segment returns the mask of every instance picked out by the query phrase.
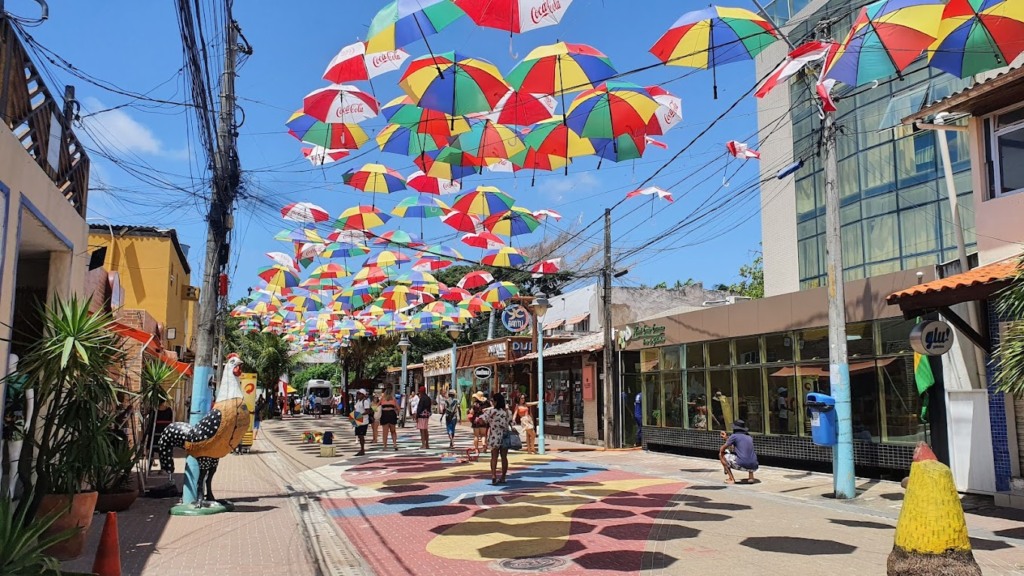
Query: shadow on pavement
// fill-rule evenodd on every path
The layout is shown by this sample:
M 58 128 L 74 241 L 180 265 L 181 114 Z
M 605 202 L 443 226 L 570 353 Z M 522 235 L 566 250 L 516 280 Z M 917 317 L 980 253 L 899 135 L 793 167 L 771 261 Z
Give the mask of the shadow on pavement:
M 264 512 L 277 509 L 277 506 L 263 505 L 265 506 L 245 505 L 235 505 L 233 512 L 242 513 Z
M 633 523 L 607 526 L 598 531 L 602 535 L 617 540 L 660 541 L 668 541 L 682 539 L 695 538 L 700 534 L 700 530 L 677 524 L 667 524 L 653 525 L 645 523 Z
M 753 508 L 749 505 L 729 503 L 707 502 L 693 502 L 691 503 L 687 503 L 688 506 L 701 509 L 722 510 L 734 511 L 749 510 Z
M 895 527 L 891 525 L 877 522 L 855 520 L 839 519 L 829 519 L 830 522 L 836 524 L 851 527 L 865 528 L 885 530 L 893 530 Z
M 643 514 L 657 520 L 667 520 L 689 522 L 712 521 L 723 521 L 733 518 L 729 515 L 685 510 L 670 510 L 666 511 L 652 511 L 644 512 Z
M 459 514 L 470 510 L 469 506 L 455 505 L 444 505 L 442 506 L 428 506 L 406 509 L 398 513 L 407 517 L 435 517 Z
M 651 570 L 666 569 L 675 563 L 677 559 L 671 556 L 658 552 L 651 553 L 640 551 L 606 551 L 604 552 L 594 552 L 583 554 L 573 559 L 575 563 L 585 569 L 610 571 L 633 572 L 640 570 Z
M 852 554 L 858 547 L 831 540 L 825 540 L 795 537 L 776 537 L 751 537 L 740 542 L 741 545 L 765 552 L 772 552 L 796 555 L 829 555 Z
M 1004 541 L 983 539 L 981 538 L 970 537 L 971 548 L 975 550 L 994 551 L 1013 547 L 1013 545 Z
M 686 490 L 711 491 L 718 490 L 723 490 L 727 488 L 727 486 L 721 485 L 694 485 L 686 488 Z
M 605 509 L 595 508 L 584 508 L 565 512 L 563 514 L 572 518 L 596 520 L 609 519 L 618 519 L 631 517 L 636 515 L 634 512 L 626 510 L 610 508 Z
M 1024 540 L 1024 527 L 1013 528 L 1000 530 L 992 532 L 997 536 L 1019 540 Z

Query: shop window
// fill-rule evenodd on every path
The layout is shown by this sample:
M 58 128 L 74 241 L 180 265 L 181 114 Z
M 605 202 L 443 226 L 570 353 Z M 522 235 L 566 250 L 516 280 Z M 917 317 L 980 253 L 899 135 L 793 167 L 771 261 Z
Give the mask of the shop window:
M 910 354 L 912 351 L 909 344 L 909 335 L 917 321 L 898 318 L 879 321 L 880 345 L 879 351 L 881 355 Z
M 736 373 L 736 393 L 735 404 L 738 418 L 743 419 L 751 432 L 760 433 L 765 432 L 764 387 L 761 369 L 738 369 Z
M 689 344 L 685 345 L 685 365 L 688 370 L 696 368 L 703 368 L 705 365 L 704 350 L 704 346 L 701 342 L 697 344 Z
M 846 329 L 847 335 L 847 350 L 848 356 L 852 359 L 867 356 L 873 356 L 875 352 L 873 329 L 873 325 L 870 321 L 865 323 L 849 324 Z
M 795 367 L 785 367 L 774 372 L 769 372 L 768 396 L 769 400 L 768 420 L 770 433 L 781 435 L 798 435 L 800 416 L 800 388 L 797 382 Z
M 829 368 L 827 364 L 819 363 L 811 364 L 799 364 L 796 368 L 797 378 L 800 388 L 800 398 L 806 398 L 807 393 L 816 392 L 830 395 Z M 810 415 L 805 406 L 802 411 L 802 419 L 800 428 L 802 436 L 810 436 Z
M 757 336 L 752 338 L 743 338 L 735 340 L 736 354 L 736 365 L 761 364 L 760 340 Z
M 623 436 L 626 446 L 630 446 L 639 445 L 636 442 L 637 432 L 636 403 L 639 395 L 641 406 L 640 417 L 642 422 L 642 392 L 641 375 L 634 373 L 628 373 L 623 376 L 622 381 L 625 401 L 621 407 L 622 415 Z
M 708 400 L 705 382 L 705 373 L 702 371 L 688 371 L 685 375 L 686 396 L 687 408 L 687 427 L 700 430 L 708 430 L 708 413 L 707 406 Z
M 662 406 L 662 394 L 660 378 L 655 374 L 645 374 L 643 378 L 644 389 L 643 394 L 643 425 L 648 426 L 659 427 L 663 426 L 663 421 L 664 412 Z
M 708 363 L 709 367 L 721 367 L 731 365 L 730 348 L 730 341 L 725 340 L 708 343 Z
M 828 328 L 817 328 L 798 332 L 798 340 L 799 358 L 802 360 L 828 360 L 829 356 Z
M 884 395 L 884 410 L 886 426 L 886 442 L 901 443 L 913 444 L 924 439 L 924 424 L 920 421 L 921 409 L 921 399 L 917 392 L 916 382 L 914 376 L 913 357 L 908 356 L 897 358 L 890 358 L 878 361 Z M 933 372 L 938 370 L 937 366 Z
M 992 133 L 993 165 L 993 172 L 995 179 L 994 195 L 998 196 L 1016 193 L 1024 190 L 1024 107 L 996 115 Z
M 708 400 L 710 407 L 710 426 L 712 430 L 731 430 L 731 424 L 734 418 L 732 399 L 732 382 L 731 371 L 727 370 L 709 371 L 709 382 L 711 394 Z
M 682 374 L 678 371 L 674 372 L 666 372 L 662 373 L 662 388 L 664 396 L 664 404 L 665 414 L 664 425 L 667 427 L 678 428 L 683 428 L 685 420 L 685 399 L 683 393 L 683 387 Z
M 680 357 L 681 351 L 681 347 L 675 346 L 671 346 L 661 348 L 661 354 L 660 369 L 663 371 L 679 371 L 682 365 Z
M 640 356 L 641 372 L 651 372 L 660 370 L 660 349 L 655 348 L 641 350 Z
M 637 373 L 641 372 L 640 365 L 641 367 L 641 356 L 639 352 L 631 351 L 622 351 L 621 356 L 622 370 L 626 373 Z
M 880 414 L 881 406 L 876 363 L 873 359 L 863 361 L 851 361 L 849 365 L 850 373 L 852 427 L 854 440 L 873 442 L 881 441 L 881 433 Z
M 765 345 L 766 362 L 770 363 L 779 362 L 788 362 L 794 360 L 792 333 L 783 333 L 769 334 L 764 337 Z

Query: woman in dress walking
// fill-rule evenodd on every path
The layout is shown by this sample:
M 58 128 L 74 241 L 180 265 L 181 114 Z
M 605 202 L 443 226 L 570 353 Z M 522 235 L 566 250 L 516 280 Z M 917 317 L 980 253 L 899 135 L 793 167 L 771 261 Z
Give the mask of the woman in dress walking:
M 522 427 L 526 437 L 526 450 L 528 454 L 536 454 L 536 433 L 534 420 L 532 416 L 531 406 L 537 406 L 538 402 L 527 402 L 525 394 L 519 397 L 519 402 L 516 408 L 515 418 L 517 423 Z
M 510 428 L 513 416 L 511 411 L 507 407 L 504 395 L 496 392 L 492 397 L 492 408 L 484 412 L 483 418 L 488 422 L 487 446 L 491 453 L 492 485 L 505 484 L 508 466 L 508 448 L 503 445 L 504 436 Z M 497 463 L 499 455 L 501 459 L 501 475 L 499 480 L 497 474 Z
M 380 410 L 380 424 L 382 428 L 383 447 L 387 448 L 389 433 L 391 436 L 394 450 L 398 451 L 397 442 L 396 426 L 398 421 L 398 414 L 399 408 L 394 396 L 390 389 L 386 389 L 379 406 Z
M 429 449 L 429 423 L 432 412 L 432 404 L 430 399 L 426 392 L 426 388 L 421 386 L 419 389 L 418 400 L 416 403 L 416 426 L 419 431 L 421 439 L 421 449 Z

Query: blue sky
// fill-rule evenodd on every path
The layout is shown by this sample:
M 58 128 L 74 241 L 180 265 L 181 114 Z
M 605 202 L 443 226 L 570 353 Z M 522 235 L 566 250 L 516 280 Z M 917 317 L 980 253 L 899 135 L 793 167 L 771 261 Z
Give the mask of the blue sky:
M 355 203 L 370 203 L 371 197 L 341 184 L 342 172 L 367 162 L 381 162 L 406 174 L 415 169 L 407 158 L 377 151 L 372 140 L 352 158 L 323 168 L 312 167 L 300 156 L 301 144 L 287 134 L 283 124 L 305 94 L 326 84 L 321 77 L 328 60 L 343 46 L 365 36 L 368 24 L 383 0 L 300 4 L 269 2 L 236 2 L 235 16 L 256 53 L 241 67 L 237 90 L 245 121 L 238 141 L 248 189 L 262 201 L 243 200 L 236 215 L 232 295 L 237 296 L 256 281 L 255 269 L 269 263 L 265 251 L 290 249 L 271 237 L 286 224 L 276 210 L 289 202 L 303 200 L 322 205 L 335 215 Z M 761 239 L 756 194 L 739 195 L 745 185 L 757 178 L 755 161 L 744 163 L 726 156 L 724 143 L 734 138 L 756 145 L 755 99 L 749 96 L 650 183 L 671 189 L 678 200 L 672 204 L 635 197 L 614 210 L 613 241 L 616 248 L 629 249 L 659 238 L 662 242 L 615 265 L 633 265 L 622 282 L 630 285 L 693 278 L 711 283 L 735 281 L 740 265 L 750 260 Z M 129 171 L 93 153 L 94 189 L 90 196 L 90 221 L 176 227 L 183 242 L 192 246 L 190 261 L 199 270 L 205 234 L 203 201 L 196 195 L 206 162 L 192 153 L 193 122 L 183 108 L 139 102 L 85 82 L 47 63 L 58 83 L 75 83 L 89 132 L 110 155 L 130 163 Z M 514 176 L 487 172 L 465 180 L 465 189 L 477 184 L 497 185 L 530 209 L 551 208 L 564 214 L 561 223 L 516 239 L 515 244 L 529 244 L 576 222 L 589 223 L 663 165 L 756 82 L 752 61 L 718 68 L 719 100 L 712 100 L 711 72 L 662 66 L 624 78 L 641 85 L 660 84 L 683 99 L 683 123 L 663 138 L 669 150 L 649 147 L 643 159 L 617 164 L 582 158 L 570 167 L 569 175 L 540 173 L 532 187 L 527 172 Z M 49 21 L 28 31 L 42 44 L 92 76 L 128 90 L 171 101 L 184 98 L 181 45 L 172 1 L 86 3 L 63 0 L 51 2 Z M 606 53 L 620 72 L 657 63 L 647 50 L 684 11 L 704 8 L 705 4 L 664 0 L 575 0 L 562 24 L 516 36 L 510 46 L 508 33 L 477 27 L 465 17 L 429 40 L 434 52 L 452 50 L 491 61 L 506 72 L 535 46 L 562 40 L 592 45 Z M 661 236 L 705 200 L 734 196 L 735 203 L 689 235 Z M 382 103 L 400 94 L 399 72 L 375 78 L 374 89 Z M 8 12 L 32 17 L 39 11 L 31 0 L 7 0 Z M 451 237 L 448 227 L 429 223 L 424 231 L 427 238 Z M 601 228 L 595 225 L 579 238 L 583 246 L 602 241 Z M 419 221 L 394 219 L 385 230 L 398 227 L 419 232 Z M 409 193 L 377 198 L 377 206 L 389 209 Z M 423 41 L 405 47 L 414 57 L 427 53 Z M 372 136 L 384 123 L 379 117 L 364 124 Z M 480 251 L 456 244 L 468 258 L 479 258 Z M 122 108 L 88 116 L 92 112 L 127 104 Z M 689 178 L 684 178 L 710 162 L 711 166 Z M 47 77 L 52 92 L 63 91 Z M 742 0 L 730 5 L 753 8 Z

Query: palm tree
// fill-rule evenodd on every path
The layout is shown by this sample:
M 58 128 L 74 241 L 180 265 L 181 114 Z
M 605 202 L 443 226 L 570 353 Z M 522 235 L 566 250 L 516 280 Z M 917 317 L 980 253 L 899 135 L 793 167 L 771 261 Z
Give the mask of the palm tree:
M 1000 335 L 1000 341 L 993 353 L 993 360 L 995 367 L 995 379 L 998 390 L 1017 396 L 1024 396 L 1024 255 L 1018 264 L 1018 272 L 1010 286 L 1000 293 L 996 306 L 997 311 L 1001 317 L 1009 320 L 1005 332 Z
M 238 340 L 238 352 L 246 368 L 258 372 L 257 383 L 266 390 L 273 390 L 281 374 L 291 371 L 298 364 L 299 354 L 293 355 L 290 345 L 281 335 L 268 332 L 250 332 L 241 336 Z

